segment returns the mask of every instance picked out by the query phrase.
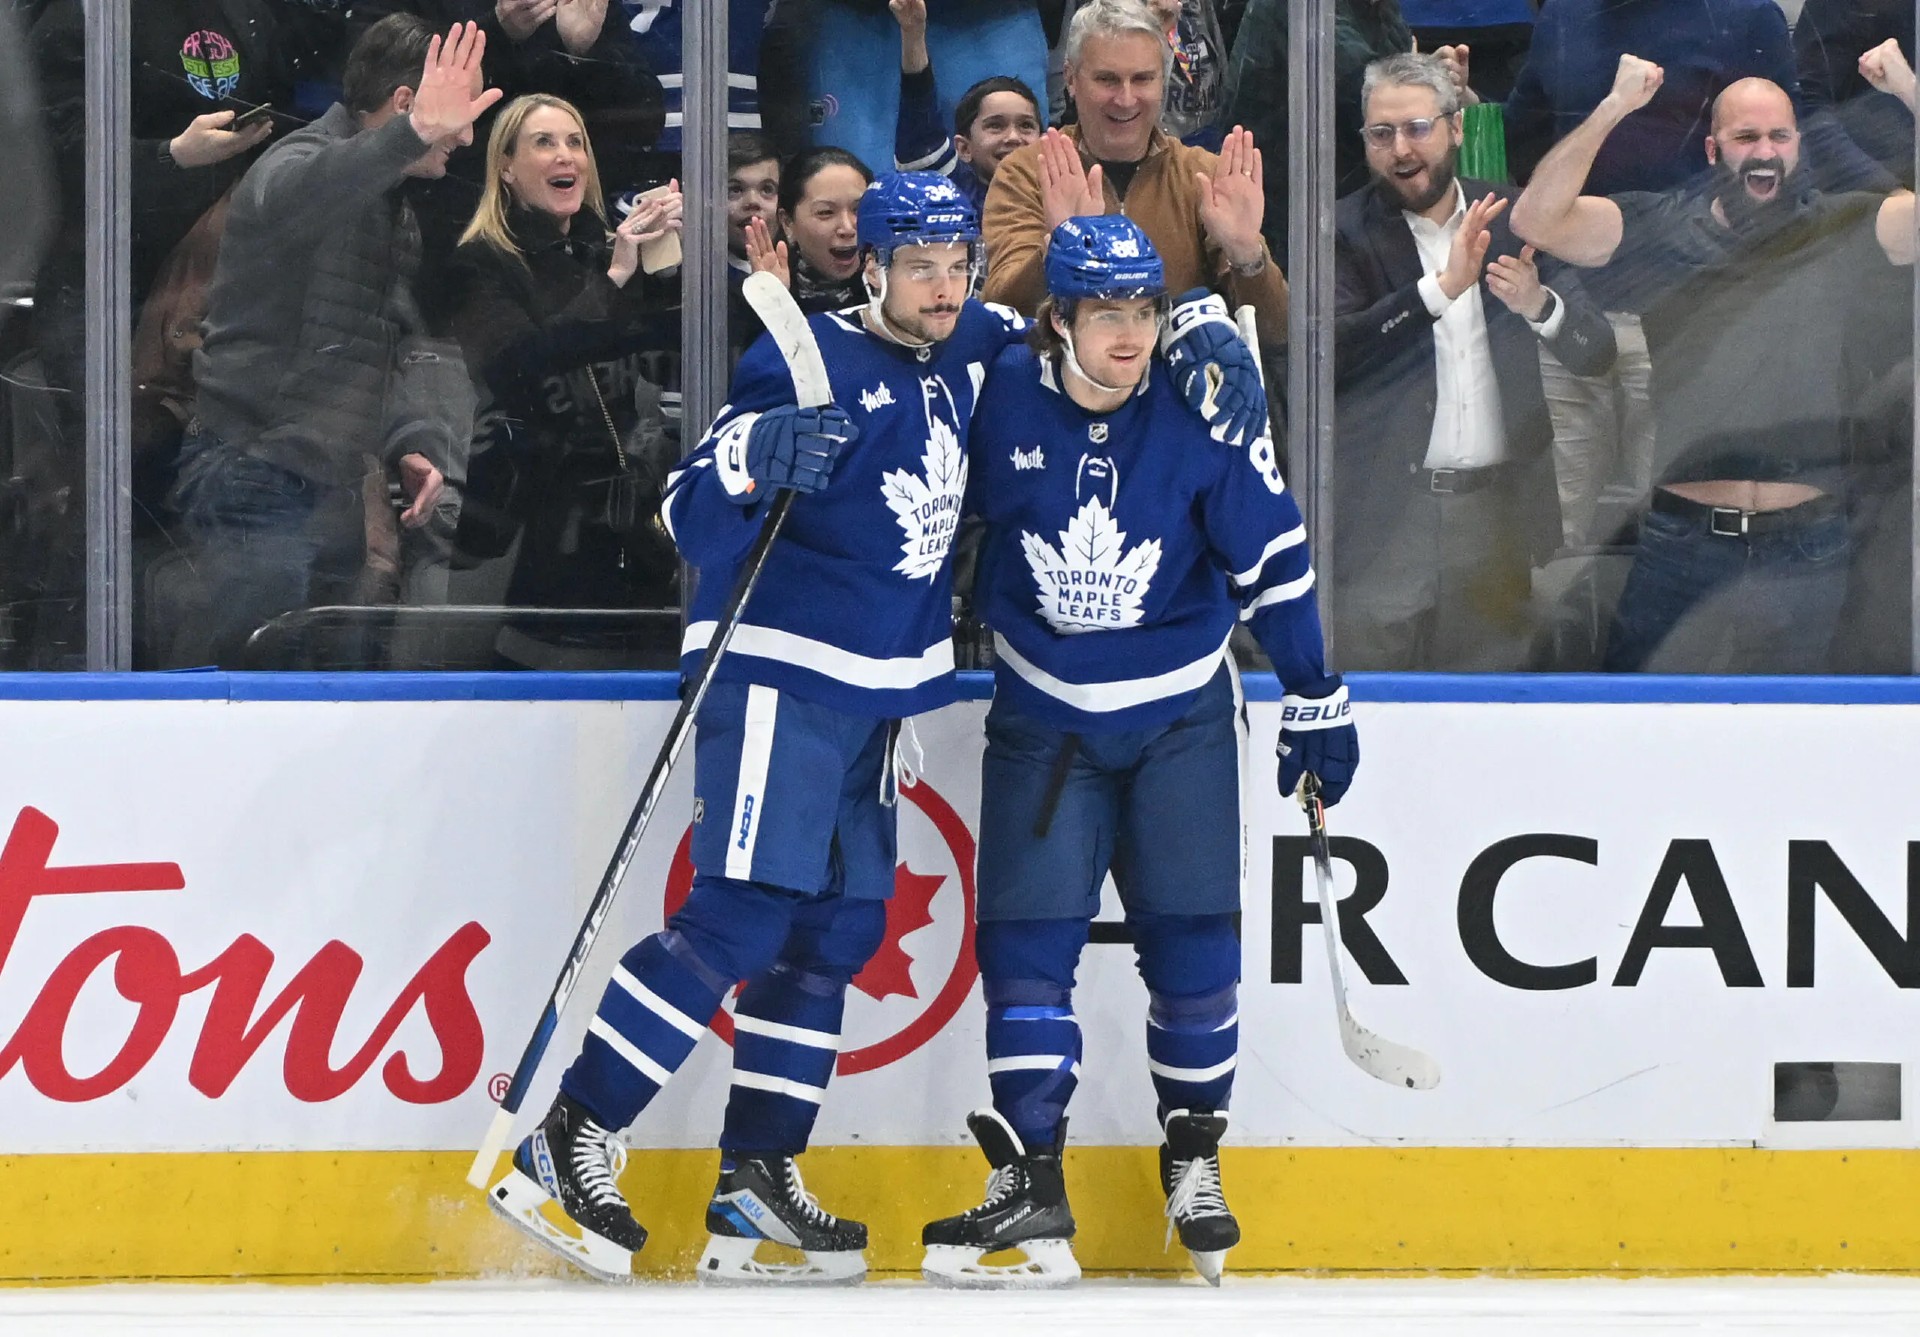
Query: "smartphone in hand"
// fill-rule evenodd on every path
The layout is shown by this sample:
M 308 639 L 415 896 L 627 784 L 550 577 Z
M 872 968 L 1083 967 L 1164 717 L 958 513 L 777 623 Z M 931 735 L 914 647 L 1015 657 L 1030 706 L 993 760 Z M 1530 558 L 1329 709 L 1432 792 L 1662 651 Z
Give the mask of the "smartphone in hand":
M 670 231 L 657 238 L 642 243 L 639 249 L 640 266 L 643 272 L 653 274 L 680 266 L 684 257 L 679 233 Z M 671 185 L 661 185 L 643 192 L 636 198 L 636 208 L 641 203 L 665 197 L 671 193 Z

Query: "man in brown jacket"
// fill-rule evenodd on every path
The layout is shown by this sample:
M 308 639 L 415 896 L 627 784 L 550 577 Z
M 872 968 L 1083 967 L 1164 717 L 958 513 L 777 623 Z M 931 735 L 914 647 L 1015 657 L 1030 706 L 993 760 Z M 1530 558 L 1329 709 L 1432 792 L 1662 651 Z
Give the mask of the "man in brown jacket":
M 1161 256 L 1170 293 L 1201 286 L 1223 292 L 1230 307 L 1251 303 L 1271 341 L 1284 339 L 1288 298 L 1286 281 L 1260 235 L 1265 203 L 1260 155 L 1247 131 L 1235 128 L 1217 155 L 1183 145 L 1158 129 L 1171 51 L 1143 0 L 1091 0 L 1074 15 L 1066 42 L 1066 80 L 1079 112 L 1079 124 L 1008 155 L 996 172 L 985 202 L 983 232 L 989 258 L 984 297 L 1033 314 L 1045 293 L 1043 268 L 1048 239 L 1057 225 L 1072 216 L 1120 212 L 1140 223 Z

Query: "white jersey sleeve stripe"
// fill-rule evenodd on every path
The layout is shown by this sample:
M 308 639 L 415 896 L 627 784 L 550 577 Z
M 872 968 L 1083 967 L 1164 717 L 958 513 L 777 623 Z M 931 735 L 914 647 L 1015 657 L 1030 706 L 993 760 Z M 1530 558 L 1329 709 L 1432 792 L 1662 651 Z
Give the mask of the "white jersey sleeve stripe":
M 739 625 L 728 647 L 728 655 L 770 659 L 821 674 L 854 687 L 882 690 L 908 690 L 954 671 L 952 640 L 944 637 L 916 656 L 881 659 L 867 656 L 783 630 L 744 623 Z M 707 620 L 689 625 L 683 640 L 682 655 L 704 651 L 711 639 L 717 623 Z
M 1151 677 L 1090 684 L 1075 684 L 1059 678 L 1031 663 L 1008 643 L 1003 634 L 995 633 L 997 655 L 1032 687 L 1081 711 L 1092 713 L 1110 713 L 1204 688 L 1218 670 L 1227 647 L 1224 640 L 1213 652 L 1191 663 Z
M 1231 575 L 1231 579 L 1237 587 L 1244 589 L 1253 585 L 1271 559 L 1279 553 L 1300 545 L 1307 541 L 1304 526 L 1296 526 L 1275 538 L 1268 544 L 1254 564 L 1247 571 Z
M 1309 570 L 1306 574 L 1295 580 L 1268 589 L 1250 603 L 1244 606 L 1240 614 L 1240 621 L 1248 621 L 1261 609 L 1271 605 L 1296 599 L 1306 594 L 1315 584 L 1314 572 Z
M 765 809 L 765 792 L 777 715 L 779 690 L 758 684 L 749 687 L 745 711 L 744 731 L 739 766 L 724 875 L 739 880 L 751 880 L 754 855 Z

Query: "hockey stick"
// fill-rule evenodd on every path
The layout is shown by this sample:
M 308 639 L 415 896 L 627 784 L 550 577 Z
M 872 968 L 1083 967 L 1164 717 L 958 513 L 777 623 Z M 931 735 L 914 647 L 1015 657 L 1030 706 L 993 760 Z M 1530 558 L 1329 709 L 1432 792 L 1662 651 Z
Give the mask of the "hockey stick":
M 1333 992 L 1343 1048 L 1350 1060 L 1368 1074 L 1388 1084 L 1420 1090 L 1432 1089 L 1441 1081 L 1438 1064 L 1423 1052 L 1389 1041 L 1358 1023 L 1350 1013 L 1341 963 L 1330 852 L 1318 777 L 1309 772 L 1303 779 L 1298 799 L 1306 811 Z
M 717 667 L 736 630 L 774 542 L 793 504 L 795 493 L 783 488 L 772 500 L 755 542 L 747 555 L 728 603 L 719 616 L 705 657 L 690 683 L 605 872 L 601 879 L 538 1022 L 517 1065 L 466 1179 L 476 1188 L 487 1191 L 498 1158 L 511 1136 L 513 1122 L 632 862 L 673 767 L 690 734 Z M 786 359 L 800 407 L 817 407 L 831 402 L 831 388 L 817 342 L 789 291 L 773 276 L 758 272 L 746 280 L 742 291 Z

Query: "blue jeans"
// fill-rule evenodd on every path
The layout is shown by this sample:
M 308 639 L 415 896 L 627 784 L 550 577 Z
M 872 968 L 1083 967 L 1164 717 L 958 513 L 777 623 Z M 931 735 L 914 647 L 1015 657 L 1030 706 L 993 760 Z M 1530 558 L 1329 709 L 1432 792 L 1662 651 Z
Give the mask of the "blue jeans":
M 900 43 L 899 26 L 885 6 L 868 7 L 832 2 L 819 6 L 815 21 L 809 92 L 817 119 L 811 142 L 817 145 L 834 145 L 852 152 L 877 174 L 892 170 L 898 112 Z M 995 75 L 1012 75 L 1025 81 L 1041 101 L 1042 118 L 1045 113 L 1047 48 L 1037 8 L 1031 4 L 998 0 L 964 6 L 971 13 L 956 18 L 960 5 L 929 15 L 927 36 L 943 123 L 950 127 L 955 104 L 972 84 Z
M 1714 533 L 1708 516 L 1650 511 L 1642 520 L 1639 546 L 1610 631 L 1604 666 L 1610 672 L 1802 674 L 1823 672 L 1846 590 L 1850 539 L 1843 509 L 1824 499 L 1793 510 L 1816 508 L 1805 522 L 1793 523 L 1790 511 L 1752 517 L 1764 527 L 1745 536 Z
M 198 426 L 184 439 L 171 500 L 181 515 L 193 567 L 204 596 L 203 610 L 163 630 L 164 660 L 172 668 L 212 663 L 224 668 L 244 667 L 246 642 L 257 628 L 283 613 L 321 603 L 347 601 L 352 579 L 365 557 L 364 512 L 353 489 L 316 483 L 249 454 Z

